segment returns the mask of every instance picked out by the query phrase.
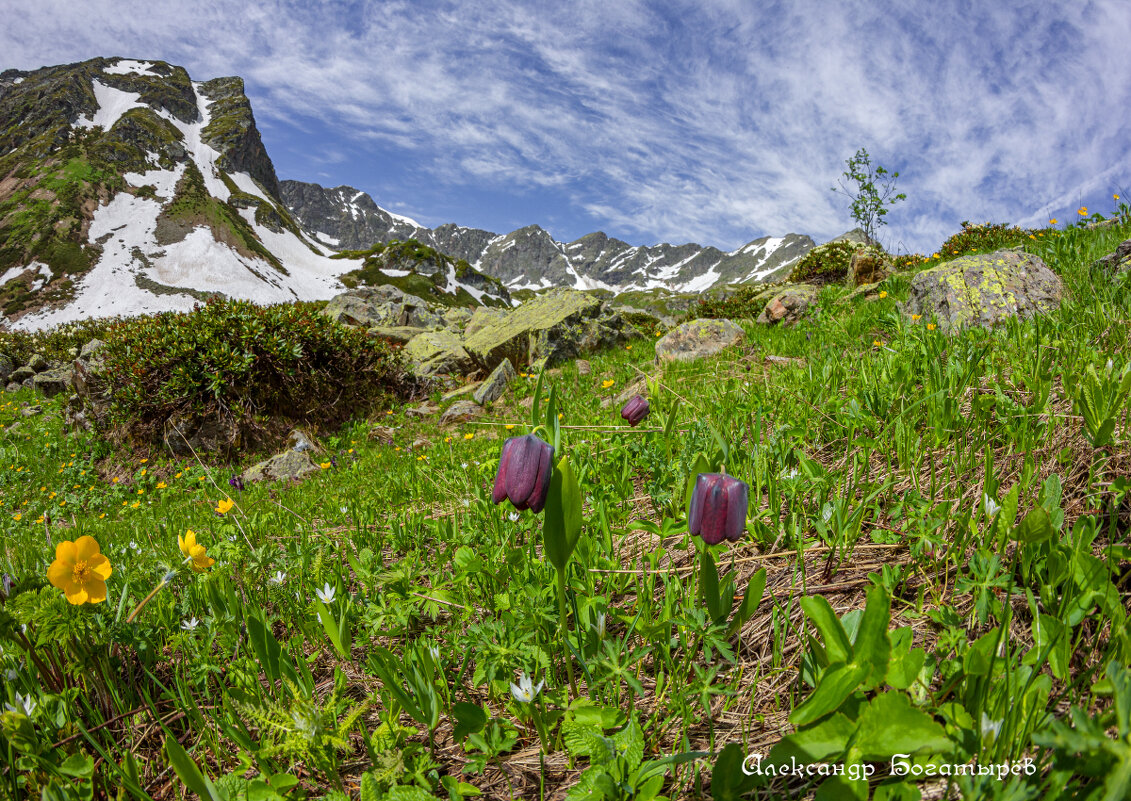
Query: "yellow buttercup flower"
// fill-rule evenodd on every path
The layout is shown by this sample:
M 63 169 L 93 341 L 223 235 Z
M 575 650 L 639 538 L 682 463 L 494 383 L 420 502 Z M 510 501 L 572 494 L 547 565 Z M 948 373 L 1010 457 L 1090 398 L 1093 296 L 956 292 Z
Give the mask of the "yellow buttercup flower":
M 1049 225 L 1056 225 L 1058 221 L 1057 220 L 1056 218 L 1051 218 L 1049 221 Z
M 879 294 L 879 298 L 882 299 L 887 297 L 888 295 L 887 291 L 881 291 Z
M 511 430 L 515 428 L 515 424 L 506 424 L 505 426 L 506 430 Z
M 464 435 L 464 439 L 466 440 L 470 440 L 474 438 L 474 433 L 468 433 Z
M 188 530 L 183 538 L 178 534 L 178 544 L 181 551 L 186 556 L 186 561 L 191 559 L 193 563 L 193 571 L 202 572 L 214 564 L 215 560 L 207 556 L 205 547 L 196 542 L 196 535 L 192 530 Z
M 57 544 L 55 560 L 48 569 L 48 578 L 52 585 L 63 590 L 68 603 L 77 605 L 103 602 L 107 598 L 106 581 L 112 573 L 112 567 L 106 556 L 100 553 L 100 547 L 93 537 L 85 535 L 74 541 L 64 541 Z
M 926 328 L 930 331 L 932 331 L 936 329 L 936 324 L 932 323 L 928 323 Z
M 1085 206 L 1081 206 L 1077 211 L 1078 214 L 1082 216 L 1086 216 L 1087 212 L 1087 207 Z
M 319 464 L 320 468 L 326 470 L 324 469 L 329 469 L 332 465 L 332 463 L 328 461 L 327 462 L 323 462 Z
M 167 487 L 167 484 L 164 482 L 159 482 L 156 486 L 157 489 L 163 489 Z
M 615 383 L 613 379 L 609 379 L 602 382 L 602 388 L 606 388 L 606 389 L 610 387 Z
M 235 502 L 230 499 L 225 499 L 220 501 L 219 501 L 215 511 L 219 514 L 223 515 L 230 511 L 233 507 Z
M 1120 199 L 1120 195 L 1118 194 L 1113 194 L 1113 199 L 1117 201 Z
M 912 314 L 910 319 L 914 322 L 919 320 L 923 316 L 920 314 Z
M 882 347 L 882 342 L 879 340 L 874 340 L 873 342 L 873 346 L 877 348 Z

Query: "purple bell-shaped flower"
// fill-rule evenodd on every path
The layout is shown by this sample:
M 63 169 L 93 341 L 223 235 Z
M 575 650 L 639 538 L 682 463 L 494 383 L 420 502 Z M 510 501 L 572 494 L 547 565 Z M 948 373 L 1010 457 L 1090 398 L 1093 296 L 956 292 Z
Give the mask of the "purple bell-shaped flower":
M 710 473 L 700 473 L 697 478 L 691 500 L 689 512 L 689 530 L 692 535 L 701 535 L 705 543 L 713 545 L 724 540 L 737 541 L 741 539 L 744 532 L 749 499 L 749 489 L 747 484 L 729 475 Z
M 621 417 L 628 422 L 630 426 L 634 427 L 647 417 L 650 411 L 649 403 L 645 398 L 640 395 L 634 395 L 623 407 L 620 413 Z
M 520 437 L 510 438 L 504 444 L 492 495 L 492 501 L 497 504 L 508 498 L 517 510 L 542 511 L 547 498 L 553 467 L 553 447 L 532 434 Z

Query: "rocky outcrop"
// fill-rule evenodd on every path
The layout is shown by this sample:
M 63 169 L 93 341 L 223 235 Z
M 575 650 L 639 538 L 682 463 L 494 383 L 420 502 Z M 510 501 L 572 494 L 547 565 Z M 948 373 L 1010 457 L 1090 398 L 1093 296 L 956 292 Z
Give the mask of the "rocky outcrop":
M 1125 240 L 1111 253 L 1093 262 L 1093 268 L 1101 270 L 1110 275 L 1131 271 L 1131 240 Z
M 464 347 L 473 360 L 485 370 L 492 370 L 506 358 L 514 365 L 525 367 L 540 358 L 551 364 L 601 348 L 624 343 L 632 333 L 621 316 L 602 302 L 586 294 L 561 288 L 536 297 L 496 320 L 492 321 L 465 339 Z
M 462 344 L 458 335 L 451 331 L 443 330 L 422 333 L 409 340 L 404 350 L 404 355 L 412 362 L 414 371 L 419 375 L 462 374 L 472 369 L 474 363 Z
M 697 319 L 680 325 L 670 331 L 656 342 L 655 349 L 657 362 L 682 361 L 691 361 L 716 355 L 728 348 L 740 343 L 745 337 L 745 331 L 734 322 L 724 319 Z M 638 390 L 634 387 L 632 395 Z
M 200 87 L 201 93 L 212 102 L 209 106 L 210 122 L 202 131 L 201 140 L 221 154 L 216 164 L 229 173 L 240 172 L 248 173 L 272 196 L 280 195 L 279 183 L 271 160 L 267 153 L 255 124 L 250 102 L 245 93 L 243 80 L 238 77 L 223 77 L 204 82 Z
M 952 331 L 971 326 L 990 327 L 1012 316 L 1026 317 L 1058 307 L 1063 295 L 1063 287 L 1060 280 L 1039 257 L 1016 250 L 1001 250 L 993 253 L 963 256 L 916 274 L 911 281 L 910 296 L 905 307 L 906 313 L 922 315 L 926 320 L 935 320 L 943 331 Z
M 392 286 L 363 287 L 335 296 L 322 311 L 333 320 L 349 325 L 370 328 L 377 326 L 411 327 L 425 330 L 443 328 L 444 318 L 434 310 L 433 306 L 422 299 Z
M 781 324 L 787 326 L 794 325 L 806 315 L 819 293 L 818 287 L 804 284 L 797 284 L 773 296 L 757 319 L 757 323 L 769 325 Z
M 475 403 L 482 405 L 495 402 L 502 396 L 510 382 L 518 376 L 509 359 L 504 359 L 491 373 L 474 392 L 472 398 Z
M 864 247 L 859 249 L 852 255 L 848 272 L 848 288 L 855 288 L 869 284 L 877 283 L 887 277 L 894 269 L 892 260 L 882 249 L 874 247 Z
M 244 482 L 249 483 L 260 481 L 297 481 L 312 473 L 319 472 L 321 468 L 312 461 L 309 451 L 291 448 L 251 467 L 242 473 L 241 477 Z

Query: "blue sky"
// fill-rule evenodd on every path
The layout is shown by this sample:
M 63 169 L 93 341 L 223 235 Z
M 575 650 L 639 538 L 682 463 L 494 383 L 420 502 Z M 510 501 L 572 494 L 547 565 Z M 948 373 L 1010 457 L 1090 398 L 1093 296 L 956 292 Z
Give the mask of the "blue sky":
M 853 227 L 847 199 L 830 191 L 855 149 L 866 146 L 876 163 L 900 172 L 898 186 L 909 198 L 891 210 L 881 237 L 891 250 L 930 252 L 964 220 L 1037 224 L 1075 219 L 1078 206 L 1110 214 L 1113 192 L 1131 191 L 1131 131 L 1122 119 L 1131 97 L 1126 47 L 1131 38 L 1131 2 L 961 1 L 900 2 L 703 0 L 647 3 L 622 0 L 535 2 L 171 2 L 167 1 L 0 2 L 0 68 L 30 69 L 103 55 L 163 60 L 184 66 L 196 81 L 229 74 L 244 77 L 262 135 L 280 177 L 363 188 L 378 204 L 433 226 L 447 221 L 502 232 L 536 222 L 565 242 L 599 229 L 635 244 L 693 241 L 729 249 L 765 234 L 806 233 L 821 242 Z

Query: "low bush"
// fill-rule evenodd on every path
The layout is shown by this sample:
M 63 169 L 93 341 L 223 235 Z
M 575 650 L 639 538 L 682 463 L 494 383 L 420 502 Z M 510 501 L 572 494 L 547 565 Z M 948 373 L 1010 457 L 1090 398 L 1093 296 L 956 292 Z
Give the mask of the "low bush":
M 131 435 L 149 439 L 160 433 L 163 423 L 173 414 L 189 414 L 205 418 L 299 422 L 320 427 L 337 425 L 355 415 L 362 414 L 408 385 L 400 357 L 383 343 L 368 339 L 365 333 L 334 322 L 308 305 L 259 306 L 246 301 L 215 299 L 187 313 L 166 313 L 123 321 L 109 331 L 101 376 L 113 390 L 108 423 L 128 427 Z
M 793 283 L 807 283 L 819 285 L 844 281 L 847 276 L 852 256 L 861 244 L 847 241 L 836 241 L 811 249 L 797 264 L 790 273 L 788 280 Z
M 1026 245 L 1034 238 L 1039 235 L 1043 236 L 1045 232 L 1038 229 L 1025 229 L 1003 223 L 995 223 L 974 224 L 963 220 L 961 231 L 948 238 L 940 247 L 938 253 L 941 258 L 947 259 L 969 254 L 992 252 L 1001 249 Z
M 703 318 L 724 319 L 753 319 L 758 317 L 764 309 L 773 293 L 769 292 L 766 285 L 758 284 L 742 287 L 727 295 L 715 296 L 707 295 L 703 297 L 687 311 L 682 320 L 687 321 Z

